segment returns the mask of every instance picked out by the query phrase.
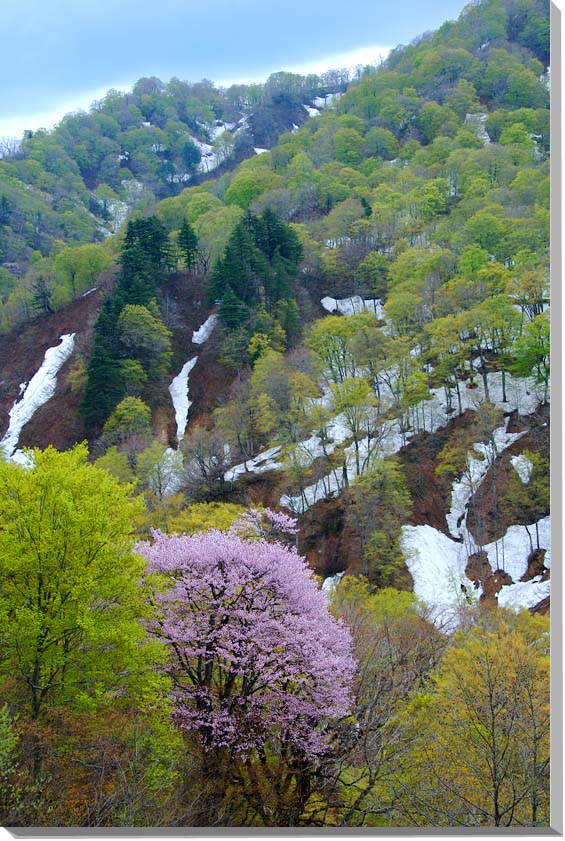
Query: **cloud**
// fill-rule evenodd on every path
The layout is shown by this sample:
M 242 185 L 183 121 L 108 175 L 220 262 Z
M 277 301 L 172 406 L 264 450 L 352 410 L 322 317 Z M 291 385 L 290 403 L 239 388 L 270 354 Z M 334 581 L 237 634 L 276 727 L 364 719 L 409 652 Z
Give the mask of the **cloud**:
M 133 78 L 129 81 L 120 83 L 111 83 L 103 87 L 84 90 L 63 99 L 52 109 L 30 110 L 26 113 L 15 116 L 0 117 L 0 137 L 21 137 L 24 131 L 28 129 L 34 131 L 40 128 L 52 129 L 66 114 L 80 110 L 88 111 L 94 101 L 103 98 L 110 88 L 124 91 L 131 89 L 137 78 Z M 335 53 L 318 59 L 282 67 L 265 68 L 263 72 L 253 77 L 224 79 L 217 81 L 218 85 L 228 86 L 236 82 L 247 83 L 264 81 L 268 75 L 281 69 L 305 75 L 309 73 L 321 74 L 327 70 L 346 67 L 353 71 L 359 64 L 365 65 L 378 63 L 385 58 L 389 51 L 388 47 L 374 46 L 362 47 L 346 52 Z
M 373 50 L 372 44 L 395 46 L 441 24 L 446 18 L 458 16 L 465 0 L 401 0 L 392 4 L 387 0 L 351 0 L 345 5 L 327 0 L 197 0 L 100 0 L 85 4 L 76 0 L 2 0 L 2 25 L 0 29 L 0 54 L 4 70 L 0 114 L 3 128 L 32 127 L 31 119 L 51 126 L 66 110 L 89 106 L 94 93 L 116 86 L 116 80 L 132 83 L 140 77 L 154 75 L 166 80 L 174 76 L 193 82 L 199 79 L 257 81 L 280 69 L 311 71 L 320 68 L 349 65 L 348 55 L 357 50 Z

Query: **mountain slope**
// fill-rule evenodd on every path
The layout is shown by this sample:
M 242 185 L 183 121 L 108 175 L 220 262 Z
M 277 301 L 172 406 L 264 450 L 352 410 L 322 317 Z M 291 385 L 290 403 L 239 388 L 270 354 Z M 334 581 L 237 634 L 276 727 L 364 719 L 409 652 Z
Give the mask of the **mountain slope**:
M 394 51 L 382 68 L 367 68 L 342 96 L 299 128 L 283 134 L 271 150 L 248 158 L 235 169 L 158 202 L 153 211 L 166 232 L 176 272 L 155 290 L 161 320 L 171 334 L 172 364 L 168 372 L 136 390 L 152 409 L 153 433 L 162 446 L 177 447 L 175 413 L 169 392 L 170 381 L 195 355 L 199 358 L 188 378 L 190 406 L 183 448 L 186 463 L 200 465 L 184 477 L 185 502 L 206 499 L 279 503 L 301 516 L 301 543 L 313 565 L 327 575 L 347 568 L 367 574 L 373 583 L 420 587 L 412 556 L 419 551 L 422 570 L 430 553 L 452 557 L 451 572 L 440 573 L 458 599 L 493 598 L 497 586 L 545 595 L 544 568 L 533 583 L 492 579 L 499 556 L 497 545 L 512 525 L 523 523 L 544 540 L 548 498 L 539 476 L 527 490 L 538 505 L 526 505 L 508 458 L 525 450 L 547 464 L 548 286 L 549 121 L 547 75 L 547 6 L 534 0 L 513 5 L 491 0 L 467 8 L 460 18 L 414 44 Z M 269 252 L 267 224 L 299 242 L 302 255 L 298 272 L 285 275 L 287 257 L 278 245 Z M 198 239 L 198 266 L 184 269 L 180 234 L 187 223 Z M 163 94 L 155 83 L 144 83 L 145 113 L 158 123 Z M 203 348 L 191 340 L 214 308 L 220 321 Z M 41 360 L 36 352 L 23 369 L 8 370 L 12 397 L 19 378 L 29 379 Z M 120 446 L 135 470 L 139 440 L 127 434 Z M 48 443 L 48 414 L 36 415 L 35 443 Z M 285 120 L 294 119 L 296 105 L 280 78 L 278 95 L 287 102 Z M 90 431 L 92 454 L 99 456 L 107 446 L 99 429 Z M 70 446 L 78 431 L 72 410 L 61 441 Z M 524 573 L 534 546 L 524 531 L 520 548 Z M 257 112 L 250 120 L 258 133 L 272 126 L 272 114 L 266 107 L 263 129 Z M 464 503 L 456 517 L 452 511 L 452 491 Z M 52 399 L 62 408 L 67 398 L 63 389 Z M 76 309 L 76 331 L 83 335 L 82 313 Z M 542 569 L 549 547 L 540 543 Z M 121 345 L 115 359 L 128 361 Z M 114 256 L 121 242 L 111 239 Z M 271 292 L 279 282 L 285 294 Z M 278 222 L 264 222 L 272 211 Z M 58 324 L 50 314 L 43 323 Z

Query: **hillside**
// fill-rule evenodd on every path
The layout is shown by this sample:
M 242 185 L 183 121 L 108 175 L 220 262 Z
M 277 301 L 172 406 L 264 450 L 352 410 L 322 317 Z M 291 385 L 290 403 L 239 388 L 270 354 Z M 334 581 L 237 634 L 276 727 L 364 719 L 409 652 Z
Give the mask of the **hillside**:
M 230 592 L 237 607 L 287 551 L 289 616 L 315 614 L 318 596 L 296 595 L 293 543 L 319 577 L 334 613 L 350 628 L 357 664 L 355 712 L 346 717 L 346 690 L 336 681 L 332 752 L 318 746 L 324 723 L 304 748 L 301 728 L 285 755 L 286 700 L 275 694 L 258 710 L 246 699 L 245 728 L 232 727 L 229 691 L 217 709 L 187 693 L 184 677 L 170 696 L 195 765 L 177 772 L 199 791 L 204 782 L 222 794 L 195 796 L 184 812 L 174 799 L 135 805 L 141 821 L 205 826 L 216 807 L 222 825 L 423 826 L 548 825 L 548 761 L 537 764 L 535 738 L 547 749 L 546 615 L 550 602 L 549 6 L 542 0 L 486 0 L 466 7 L 458 20 L 395 50 L 380 67 L 366 67 L 354 78 L 275 75 L 263 86 L 213 87 L 143 78 L 129 95 L 112 92 L 87 115 L 70 115 L 52 132 L 25 139 L 20 150 L 0 162 L 0 189 L 20 208 L 33 172 L 48 172 L 46 149 L 67 156 L 44 193 L 63 192 L 37 254 L 19 226 L 4 223 L 7 262 L 30 267 L 23 278 L 7 280 L 0 348 L 0 448 L 9 464 L 55 458 L 22 452 L 25 447 L 54 447 L 80 460 L 75 444 L 88 441 L 88 460 L 139 506 L 128 521 L 153 572 L 172 576 L 166 535 L 185 534 L 186 564 L 174 587 L 225 545 L 228 572 L 207 571 L 215 600 L 209 628 L 228 610 L 218 593 Z M 499 739 L 519 728 L 527 748 L 508 747 L 500 805 L 481 775 L 491 760 L 472 736 L 489 714 L 502 716 Z M 199 639 L 200 591 L 189 609 L 158 627 L 180 660 L 204 655 L 189 635 L 168 630 L 176 621 Z M 347 676 L 343 644 L 319 618 L 324 646 Z M 494 662 L 503 712 L 486 709 L 491 676 L 475 670 Z M 88 220 L 80 236 L 61 228 L 66 200 Z M 273 647 L 245 614 L 266 662 Z M 272 715 L 277 736 L 254 742 Z M 261 609 L 282 623 L 278 596 Z M 180 751 L 171 732 L 159 762 Z M 222 755 L 233 772 L 231 782 L 217 772 Z M 253 578 L 232 583 L 232 563 Z M 77 804 L 71 816 L 59 821 L 90 820 Z M 332 707 L 321 688 L 318 711 Z M 109 794 L 109 824 L 119 807 Z M 151 740 L 164 723 L 151 718 Z
M 236 170 L 156 204 L 154 212 L 169 240 L 161 281 L 147 295 L 158 297 L 163 327 L 172 335 L 167 368 L 173 376 L 188 359 L 199 358 L 189 375 L 190 409 L 183 447 L 190 449 L 193 432 L 213 463 L 216 437 L 230 443 L 230 455 L 207 467 L 194 487 L 195 498 L 269 499 L 317 524 L 304 545 L 316 544 L 316 567 L 323 573 L 371 567 L 370 540 L 349 524 L 356 499 L 349 482 L 367 473 L 383 454 L 400 452 L 406 473 L 412 447 L 418 449 L 422 475 L 434 477 L 444 428 L 472 441 L 473 411 L 488 396 L 500 410 L 497 421 L 516 426 L 522 439 L 543 403 L 543 358 L 531 381 L 516 376 L 516 352 L 540 331 L 548 295 L 548 118 L 543 47 L 534 42 L 530 51 L 516 22 L 497 18 L 496 3 L 468 10 L 458 23 L 446 25 L 434 36 L 393 52 L 383 68 L 368 68 L 341 98 L 280 139 L 272 149 L 245 161 Z M 98 290 L 57 313 L 31 322 L 21 335 L 5 343 L 3 412 L 16 400 L 18 383 L 30 380 L 46 347 L 65 332 L 75 332 L 74 369 L 84 369 L 92 352 L 92 322 L 102 299 Z M 268 208 L 294 236 L 300 267 L 281 299 L 248 298 L 249 268 L 234 285 L 239 268 L 226 261 L 230 246 L 241 252 L 246 221 Z M 94 387 L 97 415 L 93 426 L 80 414 L 81 384 L 68 385 L 72 360 L 63 367 L 57 392 L 24 429 L 20 443 L 68 447 L 87 434 L 97 456 L 105 450 L 97 435 L 119 397 L 100 403 L 105 379 Z M 416 504 L 419 521 L 463 541 L 461 528 L 445 528 L 450 493 L 445 478 L 440 498 L 423 511 L 409 474 L 412 501 L 391 532 L 378 538 L 395 546 L 384 582 L 412 582 L 403 569 L 399 528 Z M 163 446 L 177 446 L 174 409 L 165 373 L 144 386 L 116 385 L 116 395 L 141 395 L 152 408 L 153 433 Z M 158 121 L 174 89 L 146 79 L 131 94 Z M 342 494 L 342 535 L 324 536 L 323 499 Z M 201 347 L 190 336 L 206 320 L 212 300 L 219 300 L 219 324 Z M 183 272 L 182 220 L 195 238 L 193 265 Z M 127 101 L 110 93 L 96 115 Z M 500 514 L 500 526 L 487 529 L 491 538 L 502 539 L 508 519 Z M 65 119 L 52 138 L 67 130 L 87 117 Z M 257 112 L 254 123 L 276 124 L 271 112 Z M 254 478 L 253 456 L 267 452 Z M 467 554 L 484 544 L 471 534 Z M 217 484 L 222 472 L 241 481 Z M 492 432 L 488 426 L 476 432 L 476 443 Z M 278 74 L 267 83 L 272 102 Z M 217 109 L 223 119 L 238 114 Z M 172 259 L 178 270 L 168 281 Z
M 67 252 L 89 243 L 102 243 L 120 229 L 131 210 L 145 211 L 161 198 L 177 194 L 186 186 L 234 168 L 238 162 L 273 146 L 280 134 L 304 123 L 310 113 L 315 113 L 348 87 L 348 71 L 329 71 L 321 76 L 273 73 L 265 83 L 218 88 L 206 80 L 194 84 L 172 79 L 167 84 L 156 78 L 141 78 L 129 92 L 109 91 L 103 99 L 92 104 L 90 111 L 69 114 L 52 130 L 27 131 L 22 139 L 7 139 L 0 148 L 0 331 L 6 333 L 15 325 L 38 313 L 60 308 L 88 287 L 80 276 L 77 290 L 68 268 L 90 250 Z

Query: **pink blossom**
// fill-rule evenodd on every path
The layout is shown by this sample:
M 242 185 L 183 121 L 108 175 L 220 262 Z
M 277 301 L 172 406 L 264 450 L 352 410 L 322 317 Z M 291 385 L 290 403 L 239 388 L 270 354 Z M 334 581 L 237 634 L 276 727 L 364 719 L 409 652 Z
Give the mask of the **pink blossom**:
M 295 549 L 261 538 L 247 539 L 236 534 L 211 531 L 204 535 L 173 537 L 155 531 L 152 543 L 139 544 L 138 549 L 149 561 L 149 571 L 164 576 L 168 586 L 157 596 L 161 615 L 151 628 L 170 648 L 169 670 L 172 678 L 175 719 L 181 727 L 198 733 L 206 747 L 225 747 L 242 753 L 262 746 L 273 737 L 307 756 L 319 755 L 329 747 L 324 722 L 347 716 L 352 702 L 350 689 L 354 671 L 349 630 L 330 615 L 325 594 L 319 589 L 310 569 Z

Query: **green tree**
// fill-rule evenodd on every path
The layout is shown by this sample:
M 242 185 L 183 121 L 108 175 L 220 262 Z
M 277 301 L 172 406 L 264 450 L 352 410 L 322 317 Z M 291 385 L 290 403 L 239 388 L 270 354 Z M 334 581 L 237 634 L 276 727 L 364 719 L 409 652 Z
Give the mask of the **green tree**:
M 366 473 L 357 480 L 350 490 L 351 502 L 347 515 L 350 526 L 361 538 L 362 548 L 362 572 L 379 587 L 394 586 L 401 579 L 404 568 L 404 557 L 400 546 L 401 526 L 408 518 L 412 509 L 411 498 L 402 469 L 395 459 L 380 459 L 372 465 Z
M 193 228 L 186 218 L 182 222 L 178 237 L 178 243 L 185 262 L 186 267 L 188 271 L 193 271 L 197 264 L 198 256 L 198 239 Z
M 171 334 L 159 317 L 157 309 L 152 313 L 147 307 L 131 304 L 126 304 L 119 316 L 117 325 L 119 333 L 120 342 L 127 356 L 137 360 L 151 378 L 159 378 L 168 372 L 172 358 L 171 343 Z
M 136 397 L 125 397 L 116 407 L 104 425 L 102 433 L 102 439 L 107 445 L 120 444 L 135 435 L 144 438 L 149 437 L 151 432 L 151 410 L 142 400 Z
M 538 452 L 525 450 L 521 453 L 529 462 L 531 467 L 527 483 L 523 482 L 515 469 L 510 475 L 501 502 L 501 508 L 507 517 L 516 523 L 526 523 L 526 529 L 530 538 L 530 550 L 534 550 L 533 540 L 530 534 L 530 528 L 533 523 L 536 535 L 536 548 L 540 550 L 538 521 L 550 513 L 550 466 L 547 459 Z
M 398 820 L 414 825 L 485 827 L 548 826 L 549 820 L 549 631 L 547 617 L 533 616 L 524 611 L 516 617 L 500 611 L 477 619 L 475 626 L 468 633 L 458 633 L 427 690 L 418 692 L 400 713 L 402 726 L 401 741 L 411 743 L 411 749 L 403 755 L 396 777 Z
M 69 282 L 73 298 L 82 293 L 89 290 L 96 282 L 99 275 L 109 267 L 111 259 L 105 249 L 98 245 L 89 244 L 76 247 L 65 248 L 57 254 L 53 265 L 55 270 L 62 273 Z
M 529 376 L 533 374 L 536 381 L 544 386 L 544 402 L 547 402 L 549 386 L 550 366 L 550 327 L 548 315 L 544 312 L 536 316 L 526 325 L 522 334 L 515 342 L 513 350 L 515 357 L 512 371 L 519 376 Z
M 87 445 L 82 444 L 67 452 L 33 450 L 30 465 L 0 464 L 0 509 L 3 525 L 0 535 L 2 566 L 0 572 L 0 632 L 3 652 L 0 669 L 14 699 L 26 717 L 35 720 L 60 704 L 90 710 L 123 692 L 148 691 L 155 680 L 154 657 L 159 647 L 148 641 L 140 619 L 149 611 L 140 585 L 144 567 L 140 558 L 132 553 L 131 524 L 142 505 L 131 497 L 131 491 L 101 469 L 87 463 Z

